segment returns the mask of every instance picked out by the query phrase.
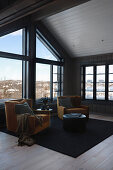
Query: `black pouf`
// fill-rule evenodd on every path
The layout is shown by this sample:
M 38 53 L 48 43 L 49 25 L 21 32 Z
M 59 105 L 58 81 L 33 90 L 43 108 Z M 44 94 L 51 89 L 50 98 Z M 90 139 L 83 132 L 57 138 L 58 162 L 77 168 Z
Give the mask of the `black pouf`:
M 85 131 L 86 127 L 86 125 L 87 119 L 85 115 L 80 113 L 69 113 L 71 114 L 67 114 L 63 115 L 63 126 L 65 130 L 77 131 L 81 132 Z

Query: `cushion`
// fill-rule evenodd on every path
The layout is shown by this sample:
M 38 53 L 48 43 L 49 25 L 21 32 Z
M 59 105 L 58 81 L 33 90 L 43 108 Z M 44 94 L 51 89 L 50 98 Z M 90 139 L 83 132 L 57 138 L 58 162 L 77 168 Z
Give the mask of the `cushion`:
M 69 108 L 71 109 L 67 109 L 66 108 L 65 113 L 78 113 L 87 114 L 87 110 L 82 108 Z
M 25 103 L 19 104 L 15 104 L 15 110 L 16 114 L 21 114 L 28 113 L 33 114 L 33 112 L 31 108 L 30 107 L 26 101 Z
M 80 107 L 81 103 L 81 97 L 79 96 L 73 96 L 72 98 L 71 96 L 71 101 L 72 105 L 74 108 L 79 107 Z
M 71 99 L 68 97 L 64 98 L 59 98 L 59 105 L 67 108 L 72 108 L 72 106 Z

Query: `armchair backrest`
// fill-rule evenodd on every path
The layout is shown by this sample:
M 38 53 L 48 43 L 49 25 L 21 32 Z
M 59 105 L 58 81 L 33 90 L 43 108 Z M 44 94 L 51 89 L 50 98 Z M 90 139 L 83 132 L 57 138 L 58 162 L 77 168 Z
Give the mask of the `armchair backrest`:
M 7 129 L 11 131 L 12 131 L 16 132 L 17 126 L 17 117 L 15 111 L 15 104 L 20 104 L 21 102 L 21 104 L 25 102 L 27 102 L 32 109 L 32 100 L 30 99 L 20 99 L 18 100 L 13 100 L 7 101 L 5 102 L 5 106 L 6 120 Z
M 72 106 L 75 107 L 80 107 L 81 103 L 81 97 L 79 96 L 59 96 L 61 97 L 57 97 L 57 107 L 61 106 L 59 104 L 59 99 L 63 99 L 68 97 L 69 98 L 71 99 Z
M 73 107 L 80 107 L 81 103 L 81 97 L 79 96 L 71 96 L 71 102 Z

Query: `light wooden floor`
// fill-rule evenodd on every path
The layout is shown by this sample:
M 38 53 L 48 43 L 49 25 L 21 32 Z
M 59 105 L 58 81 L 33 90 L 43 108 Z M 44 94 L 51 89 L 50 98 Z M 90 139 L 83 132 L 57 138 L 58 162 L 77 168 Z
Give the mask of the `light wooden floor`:
M 38 145 L 34 145 L 31 147 L 24 146 L 22 147 L 17 146 L 17 138 L 7 134 L 0 132 L 0 170 L 113 170 L 113 136 L 111 136 L 99 144 L 89 150 L 83 154 L 76 158 L 73 158 L 51 150 L 40 146 Z M 113 116 L 109 117 L 98 115 L 90 115 L 91 118 L 113 121 Z

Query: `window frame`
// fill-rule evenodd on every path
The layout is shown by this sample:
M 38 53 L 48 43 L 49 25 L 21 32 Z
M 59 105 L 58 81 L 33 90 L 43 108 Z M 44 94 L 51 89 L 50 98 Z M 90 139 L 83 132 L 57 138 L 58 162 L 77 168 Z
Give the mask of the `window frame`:
M 22 54 L 9 53 L 9 52 L 0 51 L 0 58 L 10 59 L 17 60 L 21 60 L 22 62 L 22 96 L 20 97 L 25 98 L 24 92 L 25 88 L 23 86 L 24 83 L 23 82 L 24 78 L 23 73 L 25 72 L 23 64 L 24 61 L 30 61 L 30 58 L 26 55 L 27 54 L 23 52 L 27 50 L 25 50 L 26 48 L 26 44 L 25 46 L 26 42 L 26 27 L 20 27 L 20 28 L 9 31 L 5 34 L 1 34 L 0 36 L 4 36 L 17 31 L 21 29 L 22 29 Z
M 106 101 L 109 102 L 113 102 L 113 100 L 109 100 L 108 94 L 109 92 L 108 88 L 109 86 L 109 65 L 113 65 L 113 61 L 109 63 L 90 64 L 85 64 L 81 65 L 81 96 L 83 100 L 88 101 L 96 101 L 100 102 L 98 101 L 102 102 Z M 105 65 L 105 98 L 104 100 L 98 99 L 96 99 L 96 91 L 97 93 L 96 88 L 96 82 L 97 84 L 96 79 L 96 74 L 97 76 L 96 70 L 97 72 L 96 67 L 99 66 L 103 66 L 101 65 Z M 94 71 L 93 74 L 93 99 L 86 99 L 85 96 L 85 74 L 86 76 L 85 72 L 85 68 L 90 66 L 93 66 Z
M 36 57 L 35 60 L 35 65 L 36 63 L 45 64 L 49 64 L 50 66 L 50 99 L 52 102 L 55 98 L 53 96 L 53 83 L 54 85 L 53 78 L 53 67 L 55 66 L 59 66 L 60 68 L 60 77 L 59 86 L 58 93 L 59 91 L 59 96 L 63 95 L 62 86 L 61 88 L 62 81 L 62 77 L 61 79 L 63 73 L 62 72 L 62 67 L 64 66 L 64 62 L 63 58 L 60 57 L 60 55 L 54 48 L 41 33 L 37 28 L 36 30 L 36 38 L 38 38 L 41 42 L 52 54 L 53 55 L 56 57 L 57 61 L 47 59 L 39 58 Z M 35 79 L 35 94 L 36 92 L 36 77 Z M 36 98 L 35 96 L 35 100 L 39 100 Z
M 32 98 L 35 102 L 36 100 L 36 94 L 35 96 L 36 90 L 36 63 L 47 64 L 49 64 L 51 68 L 52 67 L 55 65 L 58 66 L 60 66 L 60 68 L 64 66 L 64 60 L 61 56 L 55 49 L 46 39 L 40 32 L 40 37 L 46 46 L 45 47 L 52 52 L 53 55 L 56 56 L 58 61 L 50 60 L 48 59 L 36 58 L 36 55 L 34 51 L 36 51 L 36 37 L 37 31 L 38 29 L 34 26 L 33 28 L 31 27 L 26 26 L 22 27 L 24 26 L 8 30 L 8 31 L 1 34 L 0 34 L 1 36 L 9 34 L 19 30 L 20 29 L 22 29 L 22 56 L 21 54 L 17 54 L 0 51 L 0 57 L 3 58 L 14 59 L 23 61 L 22 62 L 22 98 Z M 50 95 L 51 102 L 53 99 L 53 86 L 51 86 L 51 91 Z M 61 87 L 61 83 L 63 84 L 61 81 L 61 74 L 60 77 L 60 95 L 63 95 L 63 92 Z M 53 73 L 51 69 L 50 70 L 51 78 L 53 75 Z M 51 79 L 51 84 L 53 84 L 53 79 Z M 61 68 L 60 70 L 62 70 Z M 34 78 L 31 78 L 32 77 Z
M 93 78 L 91 84 L 92 82 L 93 88 L 94 90 L 94 82 L 93 84 L 94 80 L 94 67 L 93 69 L 93 74 L 88 74 L 90 73 L 86 74 L 86 68 L 88 67 L 92 67 L 94 66 L 88 66 L 86 67 L 85 68 L 85 74 L 84 79 L 85 83 L 84 81 L 85 86 L 84 84 L 85 90 L 85 96 L 86 96 L 86 92 L 88 92 L 88 91 L 86 88 L 86 77 L 88 76 L 92 76 Z M 93 92 L 93 90 L 89 91 L 89 92 Z M 92 97 L 91 101 L 93 99 Z M 93 93 L 93 95 L 94 95 L 94 94 Z M 88 98 L 86 98 L 86 99 L 87 99 Z

